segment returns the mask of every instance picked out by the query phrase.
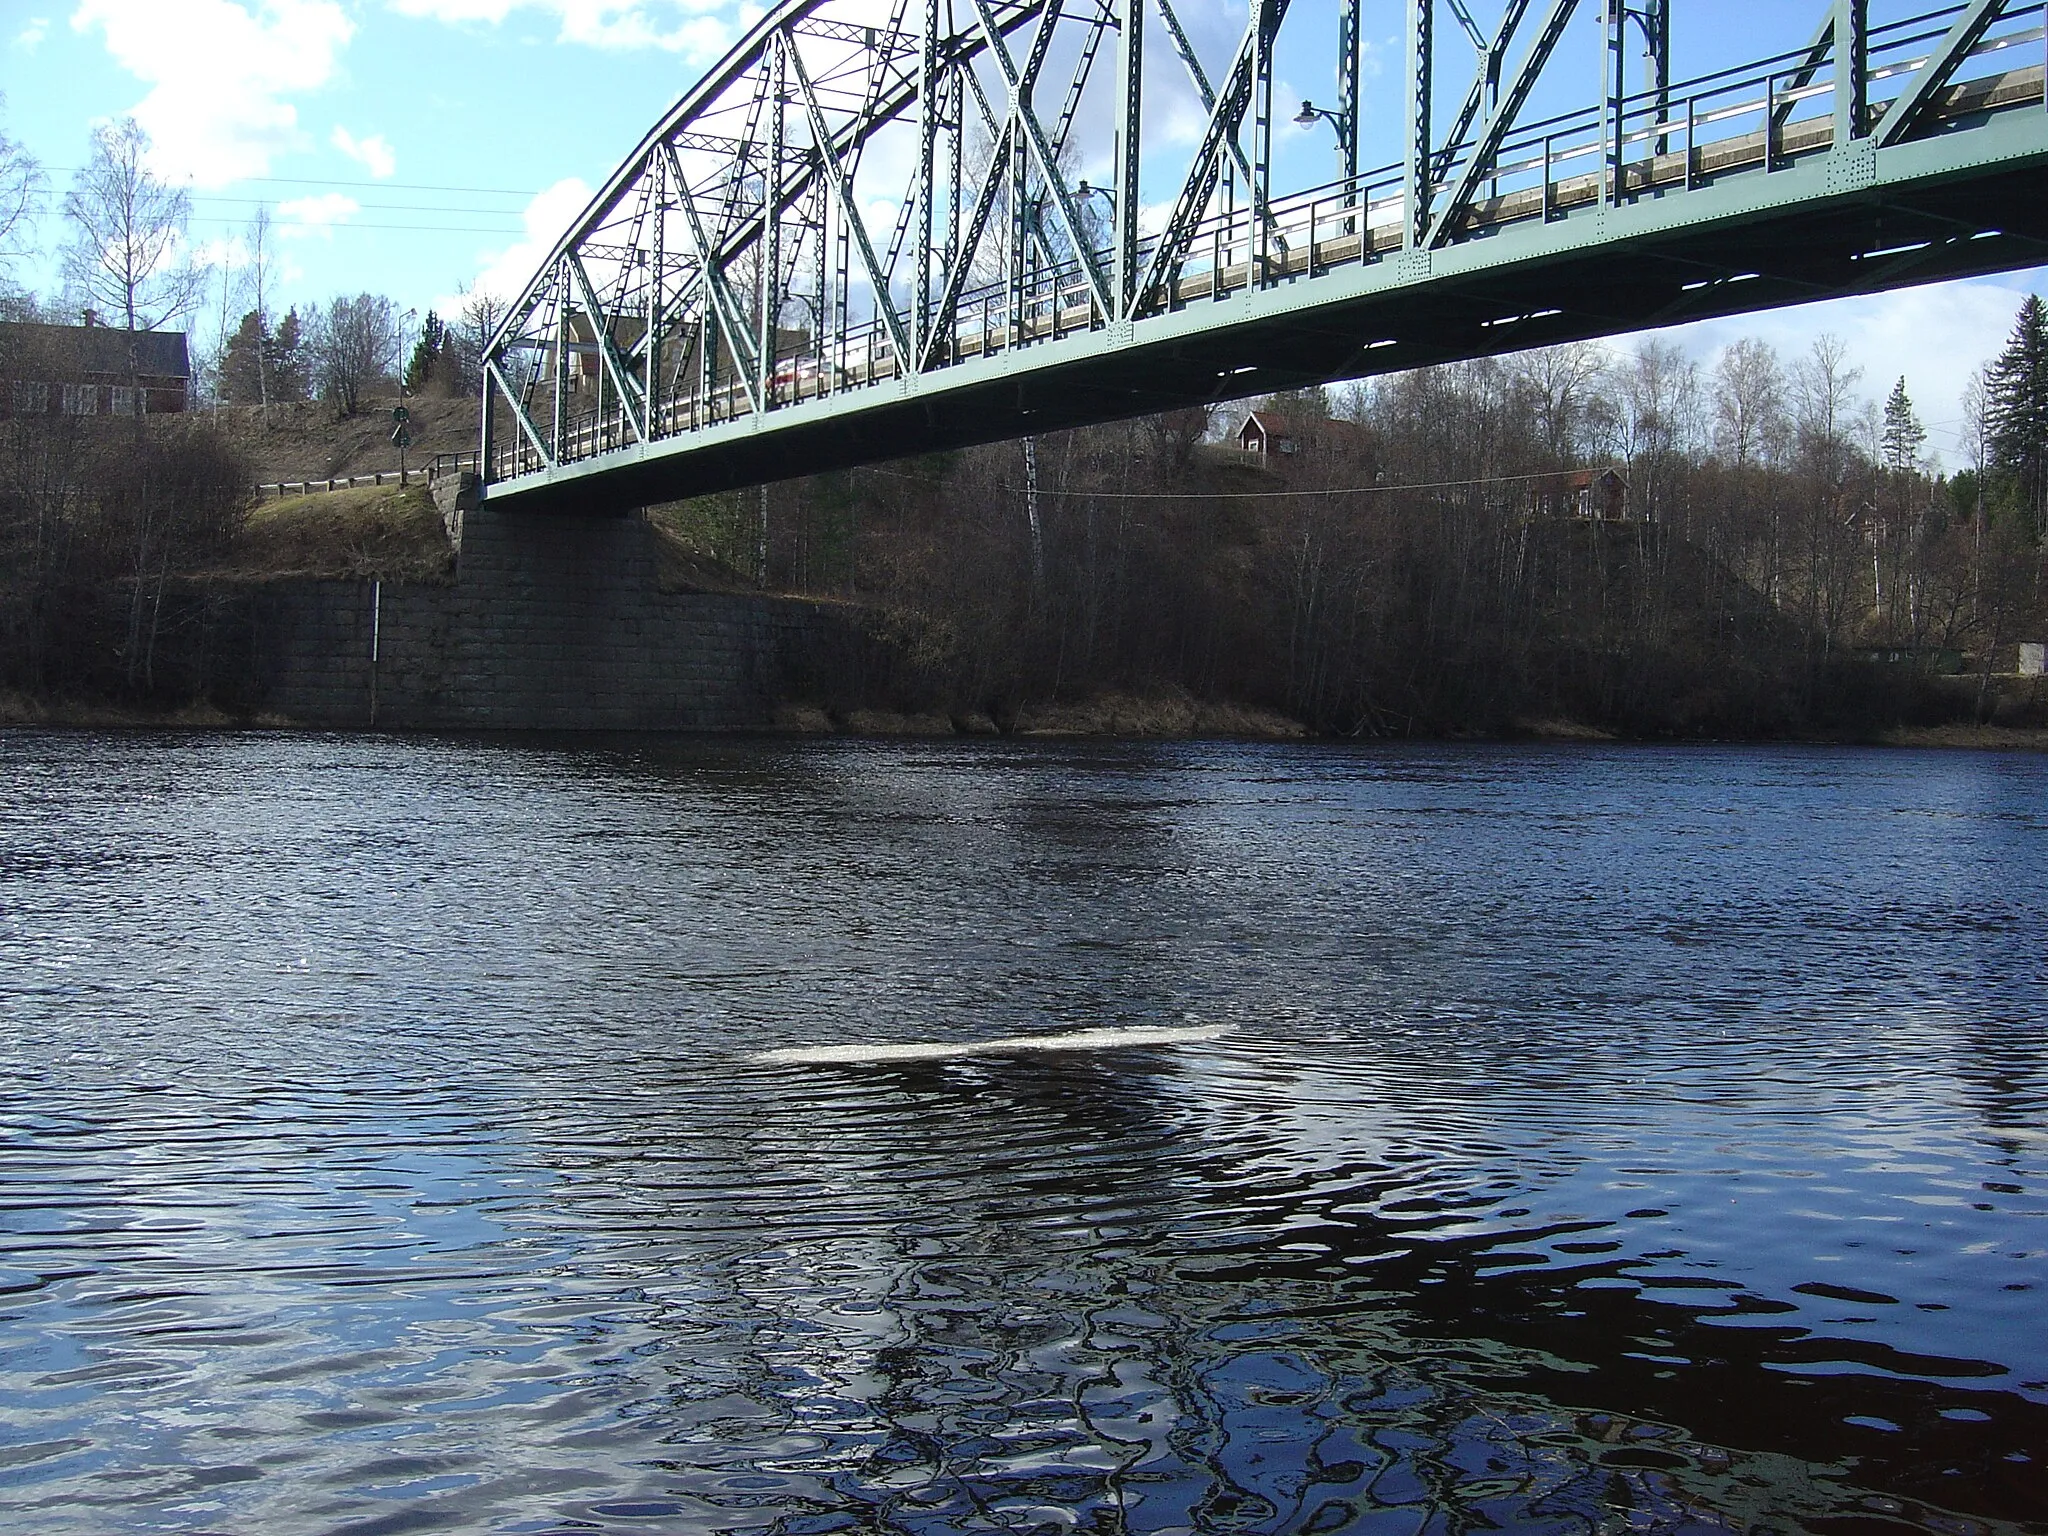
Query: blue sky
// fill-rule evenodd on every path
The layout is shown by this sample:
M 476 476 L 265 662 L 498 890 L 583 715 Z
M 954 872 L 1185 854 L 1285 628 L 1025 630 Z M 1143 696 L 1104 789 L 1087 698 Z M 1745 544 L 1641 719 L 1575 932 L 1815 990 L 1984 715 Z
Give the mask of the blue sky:
M 54 206 L 96 122 L 133 113 L 155 138 L 157 170 L 192 189 L 195 242 L 227 254 L 259 203 L 271 206 L 281 230 L 281 293 L 286 303 L 369 289 L 418 311 L 446 303 L 464 285 L 516 290 L 563 226 L 650 125 L 760 13 L 736 0 L 0 0 L 0 128 L 48 166 L 53 193 L 41 233 L 46 254 L 19 267 L 16 276 L 46 293 L 56 286 L 50 251 L 64 234 Z M 1739 334 L 1758 334 L 1794 354 L 1825 330 L 1844 337 L 1874 396 L 1902 373 L 1942 447 L 1951 444 L 1964 380 L 2003 341 L 2019 299 L 2048 274 L 2033 272 L 1715 323 L 1671 333 L 1702 357 Z M 1681 73 L 1804 43 L 1822 0 L 1674 0 Z M 1394 127 L 1393 92 L 1401 71 L 1398 4 L 1367 0 L 1367 162 Z M 1297 0 L 1280 58 L 1283 100 L 1335 98 L 1318 17 L 1327 0 Z M 1205 53 L 1241 29 L 1245 0 L 1184 0 L 1179 11 Z M 1283 168 L 1328 155 L 1327 128 L 1283 129 Z M 1148 126 L 1178 109 L 1169 92 L 1148 100 Z M 1596 70 L 1593 37 L 1575 42 Z

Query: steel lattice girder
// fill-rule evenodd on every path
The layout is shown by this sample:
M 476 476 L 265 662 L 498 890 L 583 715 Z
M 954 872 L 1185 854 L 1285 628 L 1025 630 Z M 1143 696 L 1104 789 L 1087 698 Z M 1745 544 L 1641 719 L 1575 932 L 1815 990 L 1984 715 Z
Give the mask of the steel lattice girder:
M 2048 260 L 2042 1 L 1976 0 L 1872 14 L 1877 0 L 1818 0 L 1805 46 L 1686 78 L 1674 69 L 1672 0 L 1403 0 L 1406 72 L 1371 103 L 1390 133 L 1388 164 L 1359 170 L 1368 116 L 1358 74 L 1359 0 L 1252 0 L 1235 22 L 1206 11 L 1208 59 L 1188 0 L 793 0 L 766 18 L 645 137 L 539 269 L 488 346 L 483 441 L 489 504 L 608 511 L 735 485 L 1282 387 Z M 1335 32 L 1342 69 L 1333 120 L 1339 175 L 1275 154 L 1273 90 L 1292 28 Z M 1146 101 L 1185 103 L 1175 134 L 1148 145 Z M 1578 33 L 1604 60 L 1591 91 Z M 1641 85 L 1626 78 L 1632 39 L 1646 54 Z M 1090 186 L 1081 165 L 1108 165 L 1114 186 Z

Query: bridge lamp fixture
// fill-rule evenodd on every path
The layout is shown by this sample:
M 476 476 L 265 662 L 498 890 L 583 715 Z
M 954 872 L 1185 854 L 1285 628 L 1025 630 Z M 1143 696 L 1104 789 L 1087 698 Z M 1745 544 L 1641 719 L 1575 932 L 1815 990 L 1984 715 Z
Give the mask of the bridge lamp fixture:
M 1333 110 L 1316 107 L 1310 100 L 1303 100 L 1300 111 L 1291 119 L 1295 124 L 1306 127 L 1311 126 L 1320 118 L 1329 121 L 1342 140 L 1346 126 L 1339 114 Z
M 1091 197 L 1100 196 L 1113 214 L 1115 210 L 1117 193 L 1114 187 L 1093 185 L 1085 178 L 1077 183 L 1076 190 L 1078 197 L 1084 201 Z

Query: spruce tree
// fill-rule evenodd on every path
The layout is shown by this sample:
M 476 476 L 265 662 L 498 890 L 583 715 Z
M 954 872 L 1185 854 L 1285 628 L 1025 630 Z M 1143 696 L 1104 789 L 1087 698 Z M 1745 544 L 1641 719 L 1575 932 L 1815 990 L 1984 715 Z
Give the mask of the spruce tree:
M 236 330 L 226 342 L 221 367 L 220 387 L 224 400 L 238 404 L 254 404 L 260 401 L 262 393 L 259 372 L 259 352 L 269 345 L 270 338 L 265 334 L 259 312 L 252 310 L 245 314 Z
M 302 402 L 308 398 L 309 372 L 306 341 L 301 321 L 294 306 L 279 324 L 271 337 L 267 356 L 269 360 L 269 385 L 271 396 L 276 400 L 295 403 Z
M 1919 420 L 1906 389 L 1905 378 L 1901 376 L 1887 399 L 1884 409 L 1881 450 L 1885 467 L 1897 473 L 1909 472 L 1917 467 L 1927 431 Z
M 420 335 L 407 366 L 404 377 L 406 391 L 419 393 L 437 376 L 447 329 L 436 313 L 429 311 L 424 321 Z
M 2011 338 L 1988 372 L 1986 409 L 1992 461 L 1999 472 L 2013 484 L 2038 536 L 2043 531 L 2044 511 L 2048 511 L 2048 307 L 2038 295 L 2029 295 L 2020 309 Z

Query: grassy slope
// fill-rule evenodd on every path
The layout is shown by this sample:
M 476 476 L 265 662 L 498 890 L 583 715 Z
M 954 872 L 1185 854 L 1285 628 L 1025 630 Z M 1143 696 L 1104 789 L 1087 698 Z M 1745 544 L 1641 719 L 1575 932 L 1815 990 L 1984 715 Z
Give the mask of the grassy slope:
M 453 576 L 453 554 L 442 520 L 423 484 L 402 490 L 394 485 L 358 488 L 265 502 L 256 507 L 224 567 L 207 575 L 232 580 L 258 580 L 302 576 L 441 581 Z

